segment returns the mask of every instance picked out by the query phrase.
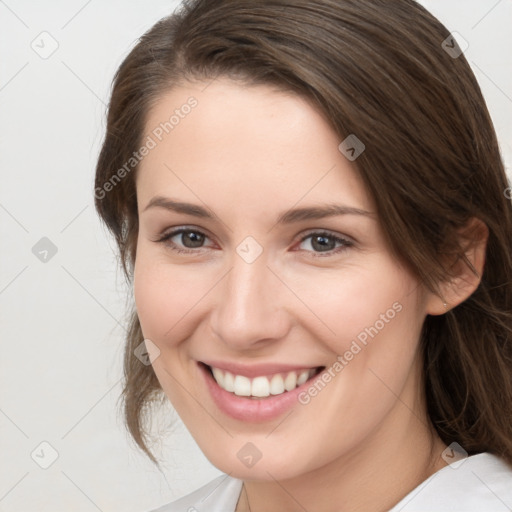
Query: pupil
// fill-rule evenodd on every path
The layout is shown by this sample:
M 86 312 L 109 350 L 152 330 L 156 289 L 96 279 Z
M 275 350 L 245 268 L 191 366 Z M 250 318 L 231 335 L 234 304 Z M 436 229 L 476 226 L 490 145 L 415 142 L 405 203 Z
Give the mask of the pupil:
M 183 245 L 189 248 L 194 248 L 201 247 L 204 241 L 204 235 L 189 231 L 182 234 L 182 239 Z
M 312 245 L 315 250 L 322 251 L 326 251 L 334 249 L 335 244 L 333 239 L 329 237 L 323 236 L 315 236 L 312 240 Z

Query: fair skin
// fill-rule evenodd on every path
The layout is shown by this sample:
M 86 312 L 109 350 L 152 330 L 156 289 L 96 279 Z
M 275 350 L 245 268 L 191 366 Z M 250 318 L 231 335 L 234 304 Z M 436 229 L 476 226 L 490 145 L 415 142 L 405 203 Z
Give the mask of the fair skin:
M 428 291 L 390 252 L 373 203 L 357 173 L 357 167 L 337 149 L 341 140 L 308 101 L 266 86 L 246 86 L 221 78 L 212 83 L 186 83 L 166 93 L 149 112 L 144 138 L 192 95 L 199 104 L 173 128 L 141 162 L 136 182 L 140 223 L 134 277 L 135 301 L 143 333 L 160 351 L 152 366 L 163 389 L 205 455 L 222 471 L 245 481 L 237 512 L 320 510 L 325 512 L 386 511 L 434 472 L 445 466 L 441 454 L 445 446 L 433 430 L 427 416 L 423 395 L 419 336 L 426 314 L 444 314 L 443 300 Z M 378 328 L 352 359 L 344 358 L 343 368 L 306 404 L 297 400 L 282 413 L 270 418 L 235 417 L 218 406 L 211 394 L 202 362 L 235 363 L 248 370 L 273 365 L 329 369 L 371 325 Z M 357 209 L 341 215 L 276 223 L 280 215 L 293 209 L 325 206 L 329 203 Z M 444 298 L 453 307 L 473 291 L 478 281 L 463 275 L 464 286 L 447 286 Z M 210 217 L 175 211 L 150 202 L 157 196 L 207 209 Z M 237 454 L 250 442 L 262 457 L 250 468 Z M 236 248 L 249 236 L 259 245 L 241 245 L 247 251 L 263 250 L 254 261 L 248 262 Z M 165 242 L 155 241 L 180 226 L 191 230 L 191 235 L 176 234 Z M 475 251 L 473 261 L 478 270 L 483 264 L 483 251 Z M 322 374 L 305 383 L 307 390 Z M 241 396 L 240 400 L 255 404 L 252 398 Z

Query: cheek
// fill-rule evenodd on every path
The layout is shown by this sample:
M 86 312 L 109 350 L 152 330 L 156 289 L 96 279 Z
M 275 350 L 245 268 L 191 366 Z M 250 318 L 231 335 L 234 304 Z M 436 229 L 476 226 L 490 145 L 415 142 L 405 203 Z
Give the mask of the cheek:
M 141 249 L 138 253 L 134 270 L 134 296 L 137 312 L 145 338 L 161 341 L 165 338 L 166 333 L 174 327 L 184 313 L 183 309 L 188 301 L 186 296 L 187 288 L 177 282 L 176 275 L 171 281 L 169 268 L 155 262 Z
M 352 427 L 357 433 L 357 425 L 369 427 L 378 423 L 390 409 L 405 386 L 417 353 L 419 337 L 424 317 L 421 307 L 421 297 L 417 282 L 413 277 L 394 265 L 379 266 L 379 272 L 353 273 L 353 278 L 343 280 L 344 288 L 339 288 L 338 294 L 324 304 L 329 307 L 330 321 L 336 332 L 336 341 L 331 344 L 331 348 L 337 355 L 337 365 L 333 372 L 336 376 L 334 386 L 340 407 L 331 410 L 334 425 L 339 418 L 340 411 L 351 410 L 353 415 Z
M 134 271 L 134 293 L 135 303 L 142 330 L 145 337 L 153 340 L 164 347 L 171 347 L 175 345 L 175 340 L 184 339 L 192 326 L 198 322 L 201 315 L 201 308 L 205 303 L 204 299 L 215 280 L 211 284 L 205 272 L 192 272 L 189 267 L 170 264 L 162 260 L 162 256 L 154 255 L 142 248 L 138 253 Z
M 314 383 L 299 397 L 302 408 L 298 410 L 309 417 L 323 417 L 322 427 L 316 425 L 314 438 L 307 429 L 298 433 L 304 446 L 308 443 L 319 458 L 328 461 L 332 456 L 333 445 L 341 451 L 360 444 L 373 431 L 378 428 L 396 404 L 398 395 L 406 403 L 414 403 L 415 387 L 407 384 L 414 381 L 414 375 L 410 378 L 417 352 L 419 335 L 424 317 L 421 307 L 421 296 L 414 278 L 393 265 L 384 265 L 372 272 L 354 270 L 339 280 L 325 280 L 315 285 L 315 303 L 323 313 L 322 320 L 337 333 L 333 336 L 324 336 L 320 339 L 337 355 L 329 368 L 331 372 L 323 383 Z M 333 444 L 326 445 L 321 439 L 333 439 Z
M 416 281 L 402 269 L 390 263 L 380 261 L 372 265 L 367 265 L 363 268 L 347 268 L 339 272 L 316 275 L 314 279 L 303 276 L 297 293 L 316 315 L 311 322 L 311 327 L 315 322 L 319 327 L 315 331 L 326 333 L 326 326 L 331 333 L 321 336 L 338 355 L 350 349 L 352 341 L 356 341 L 362 346 L 366 346 L 370 340 L 378 336 L 382 338 L 395 333 L 406 331 L 412 326 L 416 326 L 420 316 L 415 289 L 417 285 Z

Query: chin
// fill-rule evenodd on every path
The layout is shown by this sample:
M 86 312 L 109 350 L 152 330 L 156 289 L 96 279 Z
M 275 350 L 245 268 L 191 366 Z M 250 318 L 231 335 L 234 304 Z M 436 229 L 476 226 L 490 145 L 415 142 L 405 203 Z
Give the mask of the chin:
M 314 447 L 310 445 L 306 453 L 300 448 L 301 443 L 292 439 L 288 436 L 282 437 L 275 436 L 273 440 L 265 439 L 266 434 L 261 436 L 239 436 L 231 438 L 225 443 L 216 442 L 212 437 L 208 441 L 198 440 L 199 447 L 211 463 L 218 469 L 234 478 L 243 480 L 280 481 L 292 479 L 314 470 L 323 465 L 323 461 L 319 459 L 315 462 L 313 458 L 317 452 Z M 288 450 L 283 450 L 284 446 Z

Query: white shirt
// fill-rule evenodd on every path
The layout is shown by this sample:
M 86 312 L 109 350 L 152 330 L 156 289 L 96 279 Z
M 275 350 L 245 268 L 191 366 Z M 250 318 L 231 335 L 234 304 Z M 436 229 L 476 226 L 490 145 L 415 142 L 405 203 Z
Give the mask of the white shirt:
M 500 458 L 489 453 L 481 453 L 467 457 L 460 464 L 454 463 L 439 470 L 408 494 L 388 512 L 508 512 L 512 510 L 512 467 L 508 465 Z M 219 477 L 187 496 L 157 509 L 151 512 L 234 512 L 241 492 L 243 481 L 225 475 Z

